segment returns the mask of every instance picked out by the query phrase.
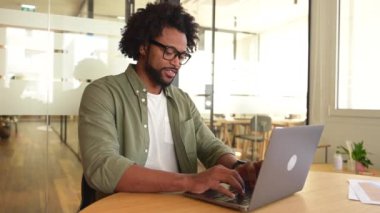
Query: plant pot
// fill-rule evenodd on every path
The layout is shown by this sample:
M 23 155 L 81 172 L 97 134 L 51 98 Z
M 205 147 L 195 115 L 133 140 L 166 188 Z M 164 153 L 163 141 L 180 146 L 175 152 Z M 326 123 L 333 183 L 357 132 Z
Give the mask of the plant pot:
M 361 163 L 357 161 L 355 163 L 355 171 L 357 174 L 361 173 L 366 172 L 367 168 Z

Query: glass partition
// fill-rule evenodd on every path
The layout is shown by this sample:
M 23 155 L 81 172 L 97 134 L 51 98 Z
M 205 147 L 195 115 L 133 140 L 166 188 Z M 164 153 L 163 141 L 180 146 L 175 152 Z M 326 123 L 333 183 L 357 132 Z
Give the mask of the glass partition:
M 205 86 L 214 80 L 214 112 L 228 115 L 237 114 L 265 113 L 284 118 L 292 114 L 297 114 L 305 118 L 307 109 L 306 105 L 308 68 L 308 1 L 286 1 L 282 0 L 264 1 L 236 1 L 216 2 L 215 37 L 213 41 L 211 34 L 212 26 L 212 15 L 207 15 L 208 19 L 202 14 L 212 14 L 213 1 L 184 1 L 184 6 L 195 15 L 202 28 L 199 49 L 195 54 L 195 60 L 191 59 L 188 65 L 182 67 L 181 78 L 190 79 L 181 81 L 179 85 L 194 96 L 201 111 L 207 112 L 205 105 L 197 95 L 203 93 Z M 215 42 L 215 61 L 214 74 L 212 72 L 212 42 Z
M 308 67 L 309 0 L 290 1 L 282 0 L 260 1 L 237 0 L 225 1 L 207 1 L 189 0 L 182 2 L 186 9 L 195 16 L 201 27 L 201 38 L 198 51 L 187 65 L 182 68 L 180 76 L 179 86 L 188 92 L 195 101 L 198 108 L 203 114 L 213 113 L 214 122 L 217 135 L 224 141 L 235 148 L 242 149 L 236 146 L 235 135 L 249 131 L 250 118 L 258 114 L 266 114 L 272 118 L 273 126 L 283 126 L 302 125 L 306 123 L 307 113 Z M 203 89 L 212 84 L 212 94 L 205 94 Z M 213 106 L 212 110 L 207 106 Z M 213 26 L 213 15 L 215 22 Z M 211 99 L 212 103 L 208 103 Z
M 111 2 L 98 0 L 92 1 L 33 1 L 34 5 L 22 5 L 16 0 L 5 0 L 0 2 L 0 89 L 1 99 L 0 106 L 1 124 L 7 123 L 10 130 L 10 138 L 1 138 L 0 149 L 2 162 L 0 167 L 1 175 L 0 187 L 2 191 L 0 198 L 1 209 L 7 212 L 34 212 L 77 212 L 80 200 L 80 183 L 82 175 L 77 134 L 77 117 L 79 104 L 84 88 L 92 81 L 102 76 L 124 72 L 131 60 L 123 56 L 118 50 L 121 29 L 125 24 L 124 14 L 126 6 L 124 1 L 120 0 Z M 150 1 L 138 1 L 133 6 L 134 11 Z

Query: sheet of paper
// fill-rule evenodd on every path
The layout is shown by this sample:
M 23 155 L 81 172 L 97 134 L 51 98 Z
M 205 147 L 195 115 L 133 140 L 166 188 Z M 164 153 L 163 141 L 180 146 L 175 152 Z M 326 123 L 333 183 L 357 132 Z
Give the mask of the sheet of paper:
M 368 180 L 349 179 L 349 198 L 355 199 L 356 198 L 352 195 L 354 194 L 356 197 L 358 199 L 363 203 L 380 205 L 380 181 Z M 350 190 L 354 192 L 352 193 L 350 191 Z
M 353 189 L 352 188 L 351 184 L 349 184 L 348 197 L 350 200 L 359 200 L 359 199 L 356 195 Z

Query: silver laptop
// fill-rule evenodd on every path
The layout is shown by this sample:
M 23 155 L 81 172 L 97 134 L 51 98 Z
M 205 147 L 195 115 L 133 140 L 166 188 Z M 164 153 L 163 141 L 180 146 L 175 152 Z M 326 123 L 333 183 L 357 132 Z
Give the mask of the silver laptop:
M 323 125 L 312 125 L 308 126 L 302 126 L 283 128 L 274 128 L 271 135 L 269 144 L 254 190 L 246 190 L 245 196 L 236 196 L 236 198 L 231 198 L 212 190 L 206 192 L 201 194 L 185 193 L 186 196 L 228 207 L 244 211 L 250 211 L 256 209 L 265 205 L 289 196 L 301 190 L 302 190 L 315 154 L 323 129 Z

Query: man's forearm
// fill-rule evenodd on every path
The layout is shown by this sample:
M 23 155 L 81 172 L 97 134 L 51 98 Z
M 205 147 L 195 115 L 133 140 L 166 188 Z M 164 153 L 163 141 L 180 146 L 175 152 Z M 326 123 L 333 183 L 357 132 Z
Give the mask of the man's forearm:
M 242 185 L 244 184 L 243 180 L 236 170 L 232 170 L 225 167 L 231 167 L 237 159 L 232 155 L 228 156 L 220 157 L 220 164 L 200 173 L 194 174 L 186 174 L 174 173 L 150 169 L 142 167 L 143 166 L 134 165 L 128 168 L 123 174 L 116 187 L 115 192 L 184 192 L 186 191 L 196 193 L 202 193 L 209 189 L 213 189 L 229 196 L 234 197 L 233 193 L 221 185 L 221 183 L 227 183 L 240 192 L 243 193 Z
M 187 191 L 189 182 L 187 177 L 190 175 L 155 170 L 136 165 L 133 165 L 126 170 L 115 188 L 115 192 L 176 192 Z

